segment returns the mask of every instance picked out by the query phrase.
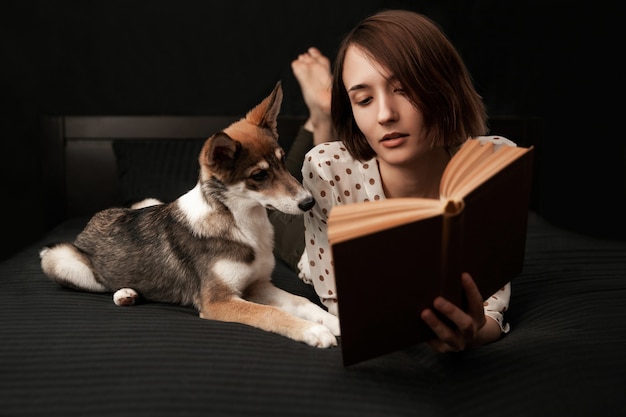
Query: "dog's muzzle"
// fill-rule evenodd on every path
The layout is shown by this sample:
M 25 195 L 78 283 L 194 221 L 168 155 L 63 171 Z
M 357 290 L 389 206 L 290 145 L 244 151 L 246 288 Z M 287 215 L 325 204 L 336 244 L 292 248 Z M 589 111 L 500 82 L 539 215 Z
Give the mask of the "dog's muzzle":
M 298 208 L 304 212 L 308 211 L 309 210 L 315 205 L 315 201 L 313 197 L 307 197 L 299 202 L 298 204 Z

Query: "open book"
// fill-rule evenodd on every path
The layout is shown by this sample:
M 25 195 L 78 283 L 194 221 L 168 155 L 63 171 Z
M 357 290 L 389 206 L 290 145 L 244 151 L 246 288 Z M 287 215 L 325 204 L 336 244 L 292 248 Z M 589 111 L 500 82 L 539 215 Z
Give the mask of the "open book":
M 526 233 L 531 186 L 533 148 L 502 146 L 497 149 L 489 142 L 482 144 L 477 140 L 469 139 L 449 162 L 443 174 L 440 186 L 440 199 L 414 198 L 401 198 L 336 206 L 332 208 L 328 221 L 328 236 L 333 256 L 341 332 L 341 343 L 344 365 L 348 365 L 419 343 L 435 336 L 420 317 L 421 310 L 432 306 L 432 301 L 440 294 L 461 307 L 464 301 L 460 279 L 462 272 L 470 272 L 484 299 L 488 298 L 522 271 L 525 253 Z

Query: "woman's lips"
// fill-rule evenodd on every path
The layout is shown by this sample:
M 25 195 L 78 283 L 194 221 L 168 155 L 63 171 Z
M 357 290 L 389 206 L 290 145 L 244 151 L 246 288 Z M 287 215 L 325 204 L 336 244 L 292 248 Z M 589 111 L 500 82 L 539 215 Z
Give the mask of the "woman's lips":
M 399 146 L 405 142 L 405 139 L 408 135 L 400 133 L 393 133 L 391 134 L 386 135 L 381 139 L 381 143 L 384 147 L 391 148 Z

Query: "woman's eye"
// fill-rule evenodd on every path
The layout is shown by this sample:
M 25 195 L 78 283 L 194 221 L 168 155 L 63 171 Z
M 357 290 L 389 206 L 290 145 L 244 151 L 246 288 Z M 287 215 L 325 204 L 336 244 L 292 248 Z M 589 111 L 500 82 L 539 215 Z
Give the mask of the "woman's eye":
M 367 98 L 360 100 L 356 101 L 356 104 L 359 106 L 364 106 L 370 103 L 372 99 L 371 97 L 367 97 Z
M 262 170 L 264 171 L 260 171 L 253 173 L 250 177 L 251 179 L 258 182 L 266 180 L 268 177 L 269 176 L 267 172 L 267 171 Z

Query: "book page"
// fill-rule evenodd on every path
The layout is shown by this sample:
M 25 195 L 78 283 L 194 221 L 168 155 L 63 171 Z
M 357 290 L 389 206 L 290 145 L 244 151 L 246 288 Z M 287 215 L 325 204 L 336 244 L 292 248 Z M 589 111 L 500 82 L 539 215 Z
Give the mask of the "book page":
M 338 243 L 355 237 L 377 232 L 384 229 L 397 226 L 421 219 L 435 216 L 443 212 L 444 203 L 440 200 L 423 198 L 395 198 L 380 201 L 357 203 L 332 207 L 328 222 L 328 239 L 331 244 Z
M 467 194 L 515 160 L 528 151 L 528 148 L 508 146 L 503 146 L 496 150 L 494 144 L 489 142 L 483 145 L 477 139 L 471 139 L 466 142 L 449 163 L 442 177 L 440 191 L 441 199 L 461 201 Z
M 467 140 L 459 150 L 452 158 L 444 171 L 440 186 L 440 195 L 449 197 L 452 196 L 452 190 L 458 189 L 460 182 L 466 179 L 467 173 L 478 169 L 482 162 L 494 152 L 492 143 L 487 143 L 482 146 L 478 140 Z
M 440 199 L 412 198 L 395 198 L 371 202 L 355 203 L 332 207 L 328 222 L 328 237 L 331 244 L 336 243 L 382 230 L 442 214 L 455 215 L 464 208 L 463 199 L 472 191 L 529 150 L 529 148 L 506 146 L 496 149 L 493 143 L 489 142 L 482 144 L 476 139 L 468 139 L 448 164 L 443 174 L 440 187 Z

